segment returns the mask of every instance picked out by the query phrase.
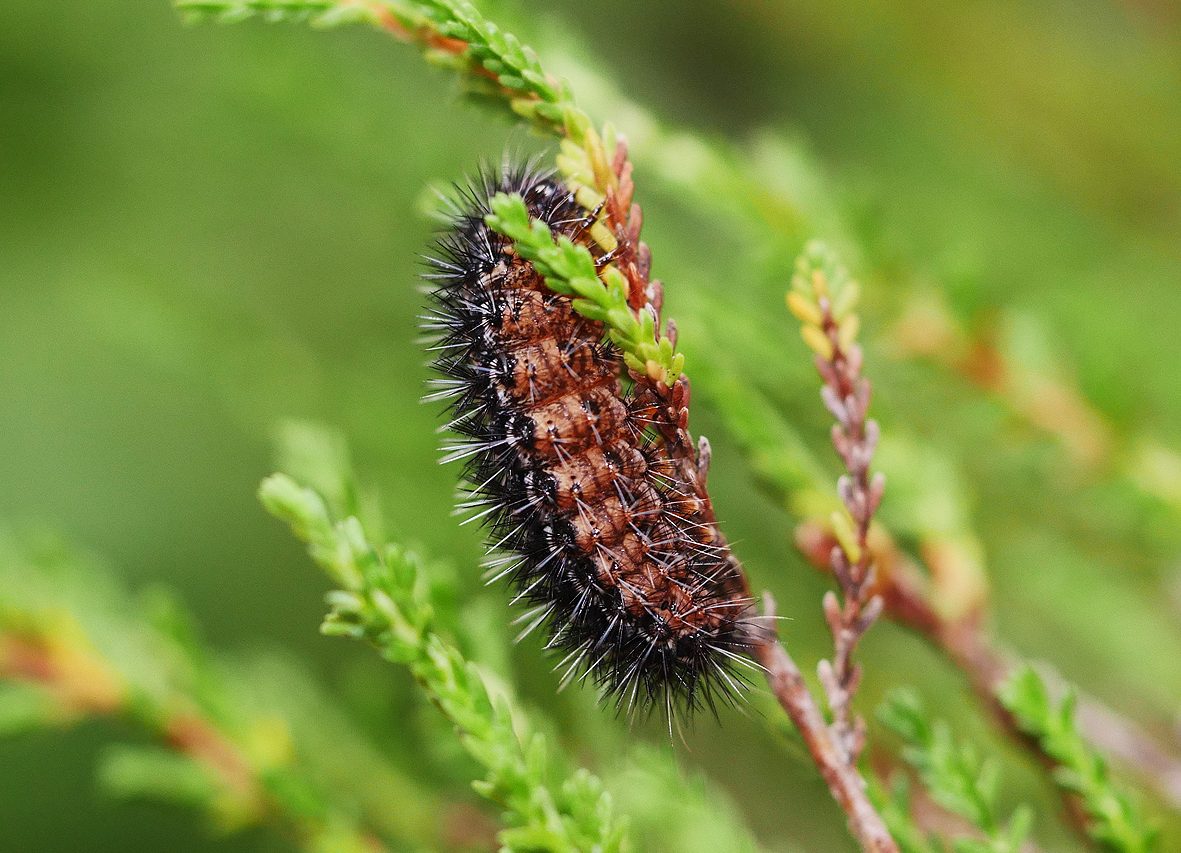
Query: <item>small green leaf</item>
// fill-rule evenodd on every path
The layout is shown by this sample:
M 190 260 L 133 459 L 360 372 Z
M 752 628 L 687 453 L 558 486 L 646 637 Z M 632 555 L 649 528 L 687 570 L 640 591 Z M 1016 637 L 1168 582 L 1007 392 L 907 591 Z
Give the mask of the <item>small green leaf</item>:
M 1052 775 L 1060 787 L 1079 796 L 1090 820 L 1087 829 L 1092 838 L 1112 850 L 1122 853 L 1147 853 L 1155 848 L 1157 830 L 1142 817 L 1137 806 L 1113 785 L 1109 777 L 1106 762 L 1079 734 L 1074 718 L 1077 696 L 1073 689 L 1069 690 L 1056 708 L 1042 679 L 1031 667 L 1026 666 L 1011 675 L 997 690 L 998 699 L 1015 718 L 1021 730 L 1036 738 L 1046 754 L 1058 763 Z

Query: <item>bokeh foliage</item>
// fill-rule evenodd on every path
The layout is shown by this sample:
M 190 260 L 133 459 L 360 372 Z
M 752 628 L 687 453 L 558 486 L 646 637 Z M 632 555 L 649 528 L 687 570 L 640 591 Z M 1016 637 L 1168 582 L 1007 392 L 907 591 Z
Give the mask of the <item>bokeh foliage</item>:
M 1181 694 L 1178 576 L 1181 422 L 1173 328 L 1181 314 L 1181 97 L 1181 24 L 1163 7 L 1133 4 L 838 4 L 807 2 L 767 4 L 633 4 L 485 4 L 572 80 L 584 107 L 630 136 L 653 254 L 694 380 L 694 426 L 715 443 L 711 492 L 757 586 L 775 591 L 794 652 L 811 661 L 827 647 L 817 603 L 825 586 L 791 547 L 793 522 L 815 511 L 835 473 L 808 356 L 781 304 L 793 257 L 817 233 L 837 244 L 863 284 L 862 326 L 891 491 L 882 513 L 908 546 L 952 553 L 988 573 L 998 635 L 1028 656 L 1047 658 L 1086 690 L 1164 732 Z M 316 638 L 323 580 L 252 499 L 257 480 L 270 469 L 274 425 L 290 415 L 330 422 L 350 437 L 366 482 L 379 486 L 393 530 L 456 566 L 452 596 L 472 634 L 489 637 L 470 652 L 551 717 L 565 744 L 591 762 L 628 738 L 578 690 L 557 695 L 536 641 L 507 653 L 504 591 L 478 586 L 479 535 L 449 518 L 454 472 L 434 464 L 436 412 L 416 404 L 426 373 L 415 337 L 417 255 L 429 241 L 428 184 L 444 184 L 504 150 L 544 146 L 484 111 L 455 101 L 453 79 L 364 28 L 317 33 L 298 27 L 181 28 L 167 5 L 14 3 L 0 32 L 0 305 L 0 517 L 49 523 L 110 558 L 133 587 L 162 580 L 192 607 L 215 649 L 282 648 L 301 661 L 393 765 L 465 809 L 478 809 L 466 786 L 473 773 L 403 675 L 376 664 L 365 650 Z M 188 812 L 111 802 L 90 783 L 95 753 L 113 734 L 103 723 L 0 742 L 0 826 L 17 849 L 207 849 Z M 726 785 L 743 816 L 771 849 L 840 849 L 848 843 L 821 782 L 758 724 L 736 715 L 695 727 L 681 758 Z M 944 717 L 1006 760 L 1005 814 L 1019 800 L 1052 817 L 1056 801 L 1030 763 L 985 728 L 954 671 L 904 632 L 883 625 L 865 646 L 868 706 L 896 682 L 914 683 Z M 222 849 L 281 849 L 283 840 L 260 831 L 219 840 Z M 1071 843 L 1049 819 L 1037 821 L 1038 840 L 1053 850 Z M 1176 823 L 1166 823 L 1163 845 L 1179 843 Z

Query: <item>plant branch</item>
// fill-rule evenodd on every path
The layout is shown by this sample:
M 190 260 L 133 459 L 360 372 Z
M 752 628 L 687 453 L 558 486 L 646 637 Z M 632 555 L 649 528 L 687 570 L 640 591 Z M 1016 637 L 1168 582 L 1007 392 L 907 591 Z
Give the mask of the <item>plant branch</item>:
M 871 593 L 873 586 L 872 554 L 867 539 L 872 517 L 880 502 L 885 483 L 880 476 L 870 478 L 869 468 L 877 438 L 877 426 L 867 419 L 870 386 L 861 375 L 861 353 L 855 342 L 857 319 L 851 312 L 857 290 L 822 247 L 812 246 L 799 262 L 787 304 L 804 322 L 803 337 L 816 354 L 816 366 L 824 382 L 822 397 L 837 421 L 833 431 L 833 443 L 845 463 L 847 474 L 841 477 L 837 489 L 848 515 L 834 514 L 834 527 L 844 534 L 830 551 L 831 567 L 841 587 L 843 603 L 830 591 L 823 600 L 824 613 L 835 643 L 833 661 L 822 660 L 817 668 L 833 720 L 827 723 L 793 660 L 770 627 L 755 648 L 774 694 L 803 737 L 835 800 L 846 814 L 850 830 L 866 851 L 898 851 L 898 847 L 871 801 L 856 765 L 865 743 L 865 724 L 851 709 L 860 678 L 860 668 L 852 661 L 856 645 L 881 611 L 882 601 Z M 768 595 L 765 609 L 766 625 L 774 626 L 774 602 Z
M 879 433 L 877 423 L 867 417 L 871 391 L 870 382 L 861 374 L 862 352 L 856 341 L 859 322 L 854 310 L 858 289 L 824 246 L 811 243 L 799 260 L 787 301 L 790 309 L 802 322 L 801 335 L 814 353 L 814 362 L 823 381 L 822 399 L 836 420 L 832 430 L 832 441 L 847 470 L 838 480 L 838 492 L 845 511 L 831 515 L 836 540 L 829 553 L 829 566 L 841 590 L 841 600 L 830 590 L 823 599 L 824 614 L 834 641 L 834 659 L 821 661 L 818 672 L 833 716 L 833 729 L 851 763 L 856 763 L 864 746 L 865 724 L 850 707 L 861 678 L 861 669 L 852 659 L 858 642 L 880 614 L 884 603 L 874 592 L 874 555 L 868 540 L 872 520 L 884 494 L 884 478 L 880 473 L 871 477 L 869 470 Z
M 828 786 L 833 798 L 845 813 L 850 831 L 864 850 L 874 853 L 896 853 L 899 849 L 867 794 L 867 787 L 836 728 L 827 724 L 798 667 L 780 641 L 773 627 L 767 627 L 755 649 L 757 659 L 765 670 L 768 683 L 776 699 L 800 733 L 814 762 Z M 773 599 L 768 593 L 765 597 L 764 615 L 767 626 L 774 626 L 775 604 Z
M 1010 713 L 1021 732 L 1036 740 L 1045 756 L 1054 763 L 1053 779 L 1060 789 L 1074 797 L 1085 820 L 1083 826 L 1089 838 L 1103 849 L 1123 853 L 1148 853 L 1155 850 L 1158 830 L 1143 818 L 1136 803 L 1114 785 L 1110 778 L 1106 762 L 1079 734 L 1075 718 L 1075 694 L 1069 690 L 1059 703 L 1051 698 L 1043 680 L 1032 668 L 1025 666 L 1012 674 L 996 689 L 1000 704 Z
M 65 552 L 58 544 L 0 535 L 0 731 L 63 726 L 94 718 L 117 719 L 151 735 L 157 745 L 112 746 L 104 756 L 99 776 L 107 793 L 167 801 L 199 810 L 224 830 L 263 825 L 278 831 L 299 849 L 381 853 L 390 839 L 427 844 L 434 835 L 432 820 L 413 813 L 379 817 L 357 814 L 362 801 L 354 789 L 324 778 L 314 740 L 304 737 L 290 705 L 281 718 L 272 704 L 263 715 L 249 711 L 258 694 L 227 678 L 207 656 L 177 604 L 157 596 L 144 596 L 134 612 L 126 606 L 131 597 L 98 569 Z M 368 772 L 366 783 L 429 813 L 437 804 L 386 768 L 367 762 L 369 755 L 346 736 L 334 738 L 330 750 L 357 759 L 354 768 Z
M 999 769 L 995 758 L 983 758 L 971 743 L 954 741 L 947 722 L 929 720 L 917 693 L 897 688 L 878 710 L 878 719 L 886 727 L 901 737 L 905 746 L 901 754 L 922 779 L 926 794 L 942 809 L 965 820 L 982 837 L 978 839 L 963 835 L 956 840 L 956 850 L 962 853 L 1020 853 L 1026 846 L 1034 812 L 1026 806 L 1018 807 L 1006 820 L 1001 816 L 997 804 Z
M 522 714 L 500 690 L 494 690 L 478 667 L 466 660 L 457 647 L 435 632 L 433 611 L 424 591 L 421 558 L 391 543 L 382 547 L 371 542 L 357 517 L 333 518 L 323 497 L 282 474 L 274 474 L 261 484 L 260 499 L 272 514 L 289 524 L 296 536 L 307 543 L 309 554 L 339 587 L 328 596 L 332 608 L 323 625 L 324 633 L 368 641 L 386 660 L 406 665 L 436 706 L 457 728 L 461 744 L 472 758 L 486 769 L 486 777 L 473 784 L 478 793 L 503 807 L 508 825 L 499 837 L 507 849 L 584 850 L 618 851 L 630 849 L 623 823 L 614 814 L 611 799 L 599 780 L 585 770 L 569 771 L 543 734 L 529 731 Z
M 885 602 L 885 614 L 892 620 L 916 632 L 944 654 L 963 673 L 978 698 L 1002 731 L 1033 754 L 1052 777 L 1061 763 L 1046 752 L 1043 742 L 1028 735 L 1001 697 L 1006 682 L 1027 666 L 1018 656 L 999 646 L 986 630 L 986 613 L 981 607 L 952 619 L 935 607 L 918 568 L 900 555 L 892 556 L 890 571 L 881 574 L 876 591 Z M 1077 699 L 1077 725 L 1085 740 L 1148 780 L 1161 796 L 1175 808 L 1181 807 L 1181 762 L 1139 726 L 1093 698 L 1081 693 Z M 1069 790 L 1061 789 L 1064 810 L 1076 830 L 1085 837 L 1090 820 L 1078 798 Z M 821 555 L 831 547 L 833 536 L 812 531 L 805 536 L 804 552 L 816 566 L 824 568 Z M 1056 694 L 1064 695 L 1073 690 L 1062 676 L 1043 663 L 1038 672 Z

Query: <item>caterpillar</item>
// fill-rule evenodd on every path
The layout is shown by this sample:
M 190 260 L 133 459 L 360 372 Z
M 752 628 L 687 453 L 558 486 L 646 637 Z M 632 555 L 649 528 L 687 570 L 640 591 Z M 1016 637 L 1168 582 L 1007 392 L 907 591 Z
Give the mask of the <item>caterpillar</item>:
M 444 449 L 443 462 L 464 460 L 466 500 L 460 506 L 489 529 L 488 580 L 510 577 L 517 601 L 527 603 L 521 636 L 545 625 L 548 647 L 563 650 L 561 686 L 589 677 L 618 710 L 662 706 L 670 717 L 736 699 L 749 685 L 744 673 L 756 626 L 745 576 L 717 528 L 702 482 L 689 482 L 667 443 L 651 426 L 657 401 L 628 378 L 620 351 L 606 338 L 604 325 L 576 314 L 569 298 L 548 289 L 541 275 L 484 221 L 496 192 L 520 194 L 530 214 L 560 234 L 587 246 L 600 266 L 611 259 L 586 236 L 595 219 L 550 172 L 506 163 L 498 174 L 483 168 L 470 186 L 457 187 L 426 276 L 435 310 L 423 319 L 440 377 L 428 399 L 450 399 L 448 428 L 461 437 Z

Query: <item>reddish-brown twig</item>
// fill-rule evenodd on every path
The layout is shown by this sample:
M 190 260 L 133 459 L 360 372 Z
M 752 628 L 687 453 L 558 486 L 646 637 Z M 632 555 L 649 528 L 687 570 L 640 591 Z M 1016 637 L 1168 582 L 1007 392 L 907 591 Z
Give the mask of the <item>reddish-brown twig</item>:
M 844 739 L 835 725 L 829 726 L 808 688 L 798 667 L 780 642 L 773 628 L 769 626 L 755 650 L 758 660 L 765 670 L 768 683 L 779 704 L 785 710 L 800 733 L 814 762 L 825 780 L 833 797 L 846 815 L 849 829 L 864 850 L 876 853 L 897 853 L 898 849 L 883 820 L 868 798 L 865 782 L 856 766 L 856 759 L 847 750 Z M 772 596 L 766 595 L 764 611 L 768 626 L 774 625 L 775 607 Z
M 768 595 L 763 620 L 756 620 L 751 648 L 766 674 L 772 692 L 798 729 L 833 796 L 846 815 L 850 831 L 866 852 L 897 853 L 898 848 L 870 799 L 856 764 L 864 742 L 864 725 L 851 711 L 850 703 L 860 672 L 851 659 L 856 643 L 881 610 L 881 601 L 867 597 L 872 583 L 871 553 L 865 542 L 872 516 L 880 501 L 883 484 L 879 477 L 871 481 L 868 468 L 876 441 L 876 425 L 866 420 L 870 386 L 860 376 L 860 351 L 841 349 L 836 321 L 825 332 L 831 336 L 834 357 L 818 366 L 826 382 L 825 398 L 839 423 L 832 436 L 849 472 L 838 486 L 856 529 L 848 549 L 834 549 L 833 568 L 840 578 L 845 607 L 838 606 L 834 596 L 825 597 L 825 608 L 836 642 L 835 663 L 822 662 L 820 672 L 834 720 L 829 725 L 774 628 L 774 604 Z M 661 328 L 662 286 L 649 278 L 651 260 L 647 246 L 639 239 L 643 213 L 633 201 L 631 166 L 624 141 L 617 137 L 609 164 L 592 162 L 601 179 L 604 198 L 602 221 L 615 240 L 610 256 L 629 282 L 629 302 L 636 311 L 652 311 L 658 336 Z M 670 385 L 662 379 L 633 369 L 636 399 L 648 403 L 647 418 L 662 438 L 708 529 L 709 543 L 725 548 L 725 539 L 717 528 L 706 484 L 709 455 L 707 442 L 694 443 L 688 431 L 689 381 L 683 374 Z M 675 344 L 676 328 L 669 322 L 667 333 Z M 729 557 L 745 579 L 736 557 Z M 832 320 L 825 301 L 825 316 Z
M 818 672 L 832 718 L 826 722 L 786 650 L 772 637 L 757 650 L 775 695 L 796 724 L 833 794 L 848 816 L 850 828 L 865 850 L 898 850 L 884 823 L 869 801 L 857 764 L 865 744 L 865 721 L 854 712 L 852 703 L 862 672 L 853 657 L 858 643 L 882 611 L 883 601 L 875 592 L 873 553 L 868 540 L 872 520 L 884 493 L 884 478 L 870 475 L 870 466 L 878 438 L 878 426 L 867 416 L 872 387 L 862 375 L 862 351 L 855 341 L 857 318 L 851 312 L 857 286 L 847 281 L 824 249 L 812 246 L 800 262 L 787 304 L 803 323 L 803 337 L 816 354 L 815 363 L 822 380 L 822 399 L 836 420 L 831 438 L 847 472 L 838 480 L 838 494 L 847 513 L 833 514 L 833 528 L 838 533 L 827 553 L 829 566 L 839 586 L 840 596 L 830 590 L 823 598 L 824 614 L 834 642 L 833 658 L 819 662 Z
M 879 529 L 874 547 L 879 561 L 890 567 L 876 578 L 874 592 L 883 599 L 886 617 L 916 632 L 944 654 L 963 673 L 974 693 L 1006 734 L 1030 750 L 1047 769 L 1056 766 L 1046 757 L 1037 741 L 1026 736 L 998 698 L 997 689 L 1022 662 L 1018 655 L 1002 648 L 990 634 L 984 602 L 952 619 L 943 613 L 933 603 L 919 567 L 900 551 L 886 532 Z M 1173 807 L 1181 807 L 1181 760 L 1137 724 L 1084 693 L 1078 693 L 1077 720 L 1082 736 L 1106 755 L 1141 776 Z M 837 540 L 818 524 L 806 523 L 797 532 L 797 544 L 815 566 L 829 571 L 827 556 Z M 1064 808 L 1078 830 L 1085 831 L 1087 820 L 1075 799 L 1064 796 Z M 1065 679 L 1047 666 L 1041 663 L 1036 667 L 1051 688 L 1065 693 Z

